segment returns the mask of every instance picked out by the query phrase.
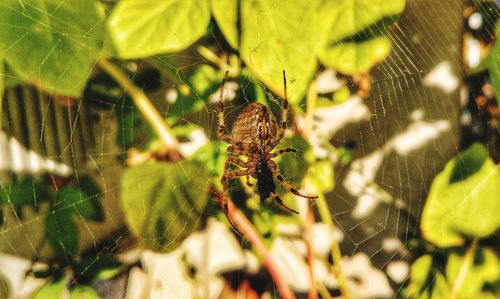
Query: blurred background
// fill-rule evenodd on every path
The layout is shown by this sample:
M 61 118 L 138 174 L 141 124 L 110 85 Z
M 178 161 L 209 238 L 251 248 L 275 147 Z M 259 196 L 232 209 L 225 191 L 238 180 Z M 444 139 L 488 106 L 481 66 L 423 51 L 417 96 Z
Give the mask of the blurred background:
M 500 32 L 499 1 L 413 0 L 362 1 L 358 0 L 269 1 L 265 0 L 64 1 L 2 0 L 0 12 L 0 298 L 439 298 L 498 298 L 500 294 L 499 236 L 500 218 L 500 131 L 497 95 L 500 91 L 500 44 L 495 42 Z M 228 135 L 239 113 L 251 102 L 266 105 L 279 121 L 284 94 L 282 71 L 286 72 L 289 105 L 287 130 L 276 150 L 292 147 L 298 151 L 274 158 L 284 178 L 302 192 L 319 196 L 312 200 L 297 197 L 278 185 L 276 192 L 298 215 L 283 210 L 273 200 L 260 198 L 255 179 L 242 177 L 230 180 L 230 216 L 239 232 L 234 230 L 219 204 L 224 198 L 221 185 L 228 145 L 217 138 L 217 104 L 225 71 L 229 73 L 224 88 L 224 112 Z

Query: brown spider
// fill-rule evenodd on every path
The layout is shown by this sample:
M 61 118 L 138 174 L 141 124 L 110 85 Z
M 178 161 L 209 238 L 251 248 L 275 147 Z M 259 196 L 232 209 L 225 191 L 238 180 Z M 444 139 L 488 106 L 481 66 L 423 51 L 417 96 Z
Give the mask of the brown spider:
M 257 179 L 257 187 L 261 200 L 271 197 L 282 207 L 291 212 L 299 214 L 298 212 L 286 206 L 275 192 L 276 186 L 272 176 L 277 178 L 283 187 L 298 196 L 313 199 L 318 196 L 307 196 L 298 192 L 281 174 L 272 158 L 287 152 L 297 152 L 292 148 L 287 148 L 271 153 L 275 146 L 280 142 L 284 135 L 287 123 L 288 106 L 285 71 L 283 71 L 284 89 L 284 96 L 280 129 L 277 133 L 276 118 L 266 106 L 256 103 L 249 104 L 238 116 L 233 125 L 231 135 L 224 134 L 225 123 L 223 109 L 223 92 L 228 73 L 227 70 L 221 85 L 218 107 L 218 127 L 217 134 L 218 138 L 230 144 L 227 151 L 229 155 L 226 161 L 221 181 L 224 195 L 223 208 L 227 218 L 231 220 L 228 214 L 228 180 L 241 176 L 246 176 L 248 186 L 252 186 L 249 181 L 250 176 Z M 228 168 L 230 164 L 236 165 L 239 169 L 233 170 Z M 247 161 L 240 160 L 238 156 L 247 156 Z

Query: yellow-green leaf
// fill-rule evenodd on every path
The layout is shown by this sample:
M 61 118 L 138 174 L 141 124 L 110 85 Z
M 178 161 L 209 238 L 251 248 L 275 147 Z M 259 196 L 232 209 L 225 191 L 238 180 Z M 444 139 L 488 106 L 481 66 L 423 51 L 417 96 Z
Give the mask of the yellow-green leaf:
M 145 57 L 163 53 L 180 51 L 188 47 L 205 33 L 210 19 L 210 2 L 205 0 L 122 0 L 117 4 L 108 21 L 108 26 L 116 49 L 120 57 L 127 59 Z

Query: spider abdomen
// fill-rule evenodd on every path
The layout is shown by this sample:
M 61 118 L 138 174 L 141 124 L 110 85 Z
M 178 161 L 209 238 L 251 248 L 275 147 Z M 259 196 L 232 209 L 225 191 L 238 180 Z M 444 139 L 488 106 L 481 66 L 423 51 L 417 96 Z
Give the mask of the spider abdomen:
M 235 122 L 234 122 L 231 134 L 232 139 L 238 142 L 250 143 L 257 145 L 268 140 L 273 140 L 276 136 L 276 121 L 274 116 L 270 110 L 264 105 L 256 103 L 251 103 L 239 114 Z
M 266 156 L 260 156 L 257 166 L 257 187 L 260 198 L 264 200 L 270 196 L 270 194 L 276 190 L 276 186 L 274 182 L 273 175 L 266 162 Z

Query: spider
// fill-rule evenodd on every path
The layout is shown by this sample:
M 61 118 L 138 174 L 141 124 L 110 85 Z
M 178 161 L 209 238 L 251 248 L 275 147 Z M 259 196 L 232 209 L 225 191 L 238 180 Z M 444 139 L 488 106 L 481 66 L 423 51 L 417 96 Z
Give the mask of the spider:
M 224 86 L 229 72 L 226 71 L 220 90 L 218 105 L 218 120 L 217 137 L 230 145 L 227 150 L 229 155 L 225 163 L 224 171 L 221 181 L 224 196 L 223 207 L 226 217 L 232 222 L 228 214 L 228 180 L 242 176 L 246 176 L 247 185 L 253 186 L 249 181 L 249 177 L 257 179 L 257 187 L 259 195 L 262 200 L 272 197 L 280 206 L 289 211 L 298 214 L 298 212 L 286 206 L 276 193 L 276 186 L 273 177 L 277 179 L 285 189 L 298 196 L 311 199 L 318 198 L 317 196 L 309 196 L 299 193 L 281 174 L 276 163 L 271 159 L 281 154 L 297 151 L 291 147 L 271 152 L 284 136 L 287 123 L 288 102 L 287 98 L 286 79 L 285 71 L 283 71 L 284 91 L 284 97 L 282 107 L 281 123 L 278 131 L 275 117 L 267 106 L 257 103 L 251 103 L 239 114 L 233 125 L 230 137 L 224 133 L 225 125 L 223 106 L 223 96 Z M 233 170 L 228 167 L 232 164 L 240 168 Z M 239 156 L 247 156 L 247 161 L 240 160 Z

